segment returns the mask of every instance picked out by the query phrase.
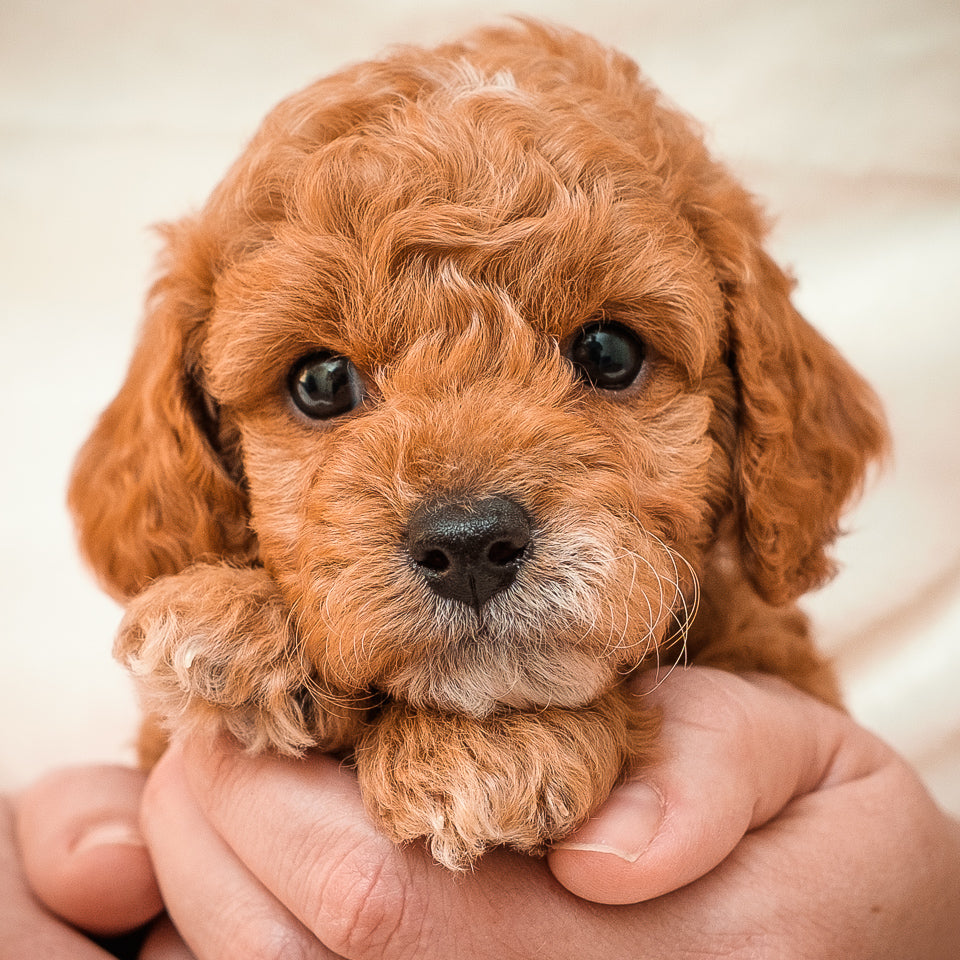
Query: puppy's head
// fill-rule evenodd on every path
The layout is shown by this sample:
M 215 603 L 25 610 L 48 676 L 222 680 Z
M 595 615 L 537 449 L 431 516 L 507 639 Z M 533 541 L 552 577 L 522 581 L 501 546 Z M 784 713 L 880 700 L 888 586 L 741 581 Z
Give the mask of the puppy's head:
M 330 682 L 347 691 L 381 688 L 398 697 L 481 715 L 503 706 L 582 705 L 682 630 L 693 602 L 695 572 L 713 544 L 728 542 L 761 596 L 784 603 L 825 579 L 839 512 L 883 440 L 873 398 L 859 378 L 790 306 L 788 280 L 762 251 L 762 222 L 749 198 L 709 156 L 688 121 L 662 105 L 631 63 L 579 36 L 527 26 L 481 34 L 433 52 L 407 50 L 319 82 L 277 107 L 199 216 L 169 228 L 166 262 L 127 381 L 81 454 L 70 493 L 84 549 L 108 586 L 121 597 L 201 559 L 264 564 L 292 605 L 306 650 Z

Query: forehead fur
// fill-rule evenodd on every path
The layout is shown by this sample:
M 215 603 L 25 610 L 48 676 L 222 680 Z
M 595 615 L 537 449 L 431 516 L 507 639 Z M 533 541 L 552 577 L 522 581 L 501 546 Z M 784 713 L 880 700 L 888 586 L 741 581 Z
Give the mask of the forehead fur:
M 564 37 L 533 26 L 478 34 L 473 39 L 433 51 L 407 50 L 320 81 L 277 106 L 204 211 L 220 248 L 215 317 L 208 359 L 230 354 L 231 380 L 239 364 L 289 361 L 311 346 L 347 352 L 357 363 L 386 364 L 421 336 L 446 329 L 461 330 L 479 317 L 495 322 L 487 302 L 504 294 L 529 323 L 558 340 L 594 316 L 628 318 L 662 351 L 697 376 L 720 343 L 721 302 L 710 264 L 674 199 L 678 174 L 665 154 L 663 125 L 675 122 L 627 59 L 577 38 L 576 56 L 566 56 Z

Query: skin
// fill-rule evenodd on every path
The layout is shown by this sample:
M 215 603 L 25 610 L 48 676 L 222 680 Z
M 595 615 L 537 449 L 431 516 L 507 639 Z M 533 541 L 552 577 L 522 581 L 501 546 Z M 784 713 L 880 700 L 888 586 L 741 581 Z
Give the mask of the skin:
M 157 894 L 136 843 L 87 846 L 82 863 L 55 868 L 71 827 L 90 818 L 91 796 L 112 797 L 111 822 L 134 827 L 142 785 L 141 823 L 165 902 L 190 949 L 166 926 L 150 940 L 141 957 L 212 960 L 241 956 L 324 958 L 572 958 L 654 956 L 666 958 L 790 956 L 948 960 L 960 942 L 960 824 L 941 813 L 907 764 L 848 717 L 775 680 L 695 668 L 676 671 L 658 685 L 646 677 L 637 690 L 663 711 L 661 760 L 621 787 L 592 821 L 543 861 L 495 850 L 472 873 L 453 875 L 433 864 L 417 843 L 398 849 L 381 837 L 364 815 L 354 775 L 326 756 L 304 762 L 242 755 L 225 744 L 171 748 L 145 784 L 132 771 L 74 771 L 84 789 L 67 792 L 46 780 L 19 799 L 19 848 L 35 895 L 63 917 L 66 879 L 85 877 L 91 896 L 72 907 L 72 921 L 87 929 L 107 917 L 122 930 L 124 911 L 156 911 Z M 8 810 L 3 838 L 0 928 L 15 930 L 18 957 L 105 957 L 38 904 L 18 869 Z M 131 877 L 123 907 L 116 902 L 116 876 Z M 130 778 L 124 787 L 109 783 L 114 776 Z
M 0 958 L 45 958 L 49 960 L 105 960 L 112 955 L 75 929 L 103 938 L 115 937 L 155 919 L 162 911 L 162 900 L 139 824 L 139 811 L 146 778 L 140 771 L 110 766 L 92 766 L 60 770 L 47 775 L 13 800 L 0 797 L 0 928 L 3 932 Z M 143 960 L 183 960 L 192 956 L 167 920 L 155 923 L 139 954 Z

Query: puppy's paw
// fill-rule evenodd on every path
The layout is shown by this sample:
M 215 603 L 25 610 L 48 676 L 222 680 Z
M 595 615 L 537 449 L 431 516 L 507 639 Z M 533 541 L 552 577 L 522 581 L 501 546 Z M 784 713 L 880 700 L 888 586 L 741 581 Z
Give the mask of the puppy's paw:
M 146 710 L 167 729 L 210 734 L 226 731 L 252 751 L 271 749 L 286 755 L 297 755 L 314 746 L 335 750 L 351 742 L 362 717 L 345 706 L 331 710 L 318 699 L 319 686 L 299 656 L 287 608 L 270 577 L 263 570 L 215 565 L 197 565 L 178 575 L 158 579 L 132 601 L 123 620 L 113 652 L 134 673 Z
M 526 853 L 537 854 L 584 822 L 609 793 L 627 764 L 637 761 L 648 750 L 657 726 L 655 716 L 641 716 L 634 703 L 628 712 L 626 695 L 617 691 L 580 710 L 549 709 L 535 713 L 516 712 L 482 720 L 430 712 L 392 703 L 362 738 L 357 751 L 358 773 L 365 801 L 388 835 L 398 842 L 424 837 L 435 860 L 454 871 L 469 867 L 486 849 L 503 844 Z

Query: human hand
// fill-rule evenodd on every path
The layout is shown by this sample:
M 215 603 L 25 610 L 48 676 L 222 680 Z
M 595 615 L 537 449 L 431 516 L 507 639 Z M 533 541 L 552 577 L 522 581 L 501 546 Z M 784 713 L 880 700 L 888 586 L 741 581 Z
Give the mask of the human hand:
M 24 960 L 107 960 L 111 955 L 83 932 L 107 940 L 136 930 L 161 913 L 162 905 L 148 854 L 138 826 L 140 801 L 145 776 L 137 771 L 119 767 L 92 766 L 60 770 L 43 778 L 12 801 L 0 799 L 0 930 L 4 956 Z M 153 925 L 138 954 L 140 960 L 189 960 L 191 955 L 168 922 L 161 920 Z
M 456 876 L 434 865 L 419 844 L 396 849 L 366 819 L 354 777 L 328 756 L 302 761 L 246 756 L 221 743 L 212 753 L 195 745 L 170 750 L 148 782 L 142 819 L 169 911 L 200 960 L 279 955 L 325 958 L 495 958 L 690 957 L 721 952 L 731 957 L 955 958 L 960 936 L 960 826 L 939 811 L 907 764 L 847 717 L 768 677 L 744 678 L 701 668 L 676 671 L 659 686 L 641 678 L 639 693 L 663 710 L 662 760 L 619 788 L 597 816 L 544 861 L 493 850 L 472 873 Z

